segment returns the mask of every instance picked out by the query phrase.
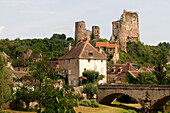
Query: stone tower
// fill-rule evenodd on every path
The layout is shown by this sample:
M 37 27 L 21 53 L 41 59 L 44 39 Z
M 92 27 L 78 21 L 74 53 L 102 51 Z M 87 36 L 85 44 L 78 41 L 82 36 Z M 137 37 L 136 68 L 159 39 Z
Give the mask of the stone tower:
M 136 42 L 140 41 L 139 32 L 139 17 L 137 12 L 133 12 L 124 10 L 122 15 L 121 16 L 120 20 L 112 22 L 112 30 L 113 28 L 112 35 L 110 41 L 114 41 L 118 43 L 120 49 L 124 51 L 126 51 L 127 42 L 129 41 Z
M 92 33 L 94 33 L 97 40 L 98 39 L 100 38 L 100 27 L 98 26 L 92 26 Z
M 77 41 L 82 40 L 86 40 L 86 34 L 87 36 L 85 22 L 83 21 L 77 21 L 79 22 L 75 22 L 75 39 L 76 37 Z

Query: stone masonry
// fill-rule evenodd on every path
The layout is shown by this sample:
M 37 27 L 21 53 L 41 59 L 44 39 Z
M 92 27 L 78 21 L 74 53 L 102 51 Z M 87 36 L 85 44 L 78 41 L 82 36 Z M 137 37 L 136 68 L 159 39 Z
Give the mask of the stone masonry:
M 137 12 L 132 12 L 124 10 L 122 15 L 121 16 L 120 20 L 112 22 L 112 30 L 113 28 L 112 35 L 110 41 L 113 42 L 117 42 L 117 45 L 118 43 L 120 49 L 124 51 L 126 51 L 127 42 L 129 41 L 136 42 L 140 41 L 139 32 L 139 17 Z
M 90 37 L 92 33 L 94 33 L 96 37 L 96 39 L 99 39 L 100 37 L 100 27 L 98 26 L 92 26 L 92 31 L 86 29 L 85 21 L 77 21 L 79 22 L 75 22 L 75 39 L 77 39 L 77 41 L 82 40 L 90 40 Z

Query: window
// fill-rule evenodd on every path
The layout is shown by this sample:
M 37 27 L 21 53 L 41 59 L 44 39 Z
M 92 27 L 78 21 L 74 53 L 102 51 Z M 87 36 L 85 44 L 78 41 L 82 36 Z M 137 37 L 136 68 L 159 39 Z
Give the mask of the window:
M 70 63 L 70 60 L 68 60 L 68 63 Z
M 63 60 L 63 63 L 65 63 L 65 60 Z
M 71 80 L 69 80 L 69 86 L 71 86 Z
M 103 62 L 103 60 L 100 61 Z
M 133 21 L 137 20 L 136 19 L 136 16 L 133 16 Z
M 68 75 L 71 75 L 71 70 L 68 70 Z
M 81 26 L 80 27 L 81 29 Z
M 84 71 L 86 71 L 86 68 L 84 68 Z
M 112 49 L 113 48 L 110 48 L 110 52 Z
M 89 64 L 91 60 L 89 58 L 88 60 Z
M 76 80 L 74 80 L 74 86 L 76 86 Z

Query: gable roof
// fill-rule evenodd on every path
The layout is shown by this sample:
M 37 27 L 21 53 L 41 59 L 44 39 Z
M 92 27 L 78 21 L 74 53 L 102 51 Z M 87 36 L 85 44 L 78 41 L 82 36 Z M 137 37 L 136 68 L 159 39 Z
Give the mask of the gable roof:
M 107 59 L 105 55 L 102 54 L 95 48 L 87 41 L 85 42 L 81 42 L 77 43 L 77 45 L 67 53 L 63 56 L 59 58 L 60 60 L 65 59 L 81 58 L 84 59 Z M 88 54 L 90 53 L 94 54 L 91 56 Z

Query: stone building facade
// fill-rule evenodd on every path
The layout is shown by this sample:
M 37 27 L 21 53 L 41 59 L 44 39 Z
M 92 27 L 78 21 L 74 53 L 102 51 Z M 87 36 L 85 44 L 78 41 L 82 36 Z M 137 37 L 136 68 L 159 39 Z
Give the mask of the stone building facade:
M 68 81 L 69 85 L 74 86 L 78 86 L 79 82 L 79 78 L 82 77 L 82 73 L 87 70 L 94 70 L 99 72 L 99 74 L 102 74 L 106 77 L 102 80 L 98 82 L 101 83 L 106 83 L 107 74 L 106 71 L 107 71 L 106 66 L 107 59 L 106 56 L 97 51 L 97 49 L 92 46 L 88 41 L 83 42 L 82 40 L 81 42 L 77 43 L 77 45 L 73 48 L 70 51 L 60 58 L 59 59 L 59 67 L 62 69 L 66 69 L 68 73 Z
M 75 38 L 77 41 L 84 40 L 90 40 L 90 37 L 92 33 L 94 33 L 96 37 L 96 39 L 99 39 L 100 37 L 100 27 L 98 26 L 92 26 L 92 31 L 86 29 L 86 26 L 85 21 L 77 21 L 79 22 L 75 22 Z
M 139 32 L 139 17 L 138 12 L 132 12 L 124 10 L 122 15 L 121 16 L 120 20 L 112 22 L 112 35 L 110 41 L 113 42 L 117 42 L 119 46 L 120 49 L 124 51 L 126 51 L 127 42 L 129 41 L 136 42 L 140 41 Z

